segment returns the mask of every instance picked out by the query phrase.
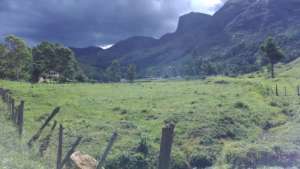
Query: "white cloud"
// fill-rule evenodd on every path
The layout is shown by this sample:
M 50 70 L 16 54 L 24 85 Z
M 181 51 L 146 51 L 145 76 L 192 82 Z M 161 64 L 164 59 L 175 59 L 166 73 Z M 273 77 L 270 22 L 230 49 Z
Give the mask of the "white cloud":
M 110 48 L 115 44 L 107 44 L 103 45 L 99 45 L 99 47 L 105 50 Z
M 201 12 L 211 14 L 215 13 L 216 7 L 217 6 L 218 6 L 223 3 L 221 0 L 189 0 L 190 2 L 190 6 L 191 10 L 197 12 Z

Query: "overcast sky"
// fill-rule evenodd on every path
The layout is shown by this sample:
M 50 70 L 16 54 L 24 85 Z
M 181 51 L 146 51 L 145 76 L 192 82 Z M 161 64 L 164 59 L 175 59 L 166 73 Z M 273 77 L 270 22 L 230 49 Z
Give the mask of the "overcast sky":
M 2 39 L 8 34 L 14 34 L 25 39 L 32 44 L 45 40 L 64 44 L 68 46 L 75 46 L 80 47 L 96 45 L 103 45 L 112 44 L 120 40 L 136 35 L 159 37 L 168 32 L 173 32 L 176 28 L 179 16 L 192 11 L 213 14 L 222 4 L 222 0 L 0 0 L 0 38 Z

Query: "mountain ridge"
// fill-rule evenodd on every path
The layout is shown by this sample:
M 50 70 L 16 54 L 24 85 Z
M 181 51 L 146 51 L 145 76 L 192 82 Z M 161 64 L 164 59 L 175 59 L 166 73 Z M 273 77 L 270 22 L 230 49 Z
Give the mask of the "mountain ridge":
M 261 66 L 257 64 L 260 57 L 259 46 L 269 36 L 273 36 L 278 45 L 287 51 L 285 61 L 289 61 L 300 56 L 300 50 L 295 48 L 300 42 L 300 2 L 296 0 L 228 0 L 214 15 L 192 12 L 182 16 L 179 18 L 177 28 L 175 32 L 166 34 L 158 39 L 147 37 L 133 37 L 119 42 L 109 49 L 101 50 L 97 53 L 89 54 L 93 63 L 89 64 L 89 58 L 83 62 L 86 65 L 91 65 L 97 69 L 104 69 L 109 66 L 112 61 L 116 59 L 120 61 L 122 65 L 136 64 L 138 68 L 138 73 L 142 76 L 150 76 L 148 75 L 162 76 L 166 75 L 171 76 L 184 75 L 187 64 L 193 62 L 195 58 L 207 61 L 214 65 L 216 74 L 237 74 L 250 72 L 256 70 Z M 77 57 L 83 59 L 81 53 L 75 50 Z

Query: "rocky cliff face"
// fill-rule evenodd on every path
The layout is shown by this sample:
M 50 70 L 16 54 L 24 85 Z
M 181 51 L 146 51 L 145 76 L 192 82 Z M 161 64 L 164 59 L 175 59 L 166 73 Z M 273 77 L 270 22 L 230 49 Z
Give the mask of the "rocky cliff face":
M 93 66 L 104 68 L 108 66 L 113 59 L 118 59 L 124 64 L 132 63 L 137 65 L 140 73 L 144 75 L 148 74 L 150 70 L 155 70 L 161 75 L 166 73 L 170 67 L 176 71 L 172 72 L 177 75 L 182 69 L 184 64 L 195 57 L 201 58 L 219 66 L 218 73 L 242 73 L 252 71 L 258 68 L 256 63 L 259 56 L 259 47 L 263 40 L 272 35 L 278 43 L 284 50 L 287 57 L 286 62 L 300 56 L 300 49 L 297 49 L 300 43 L 300 0 L 228 0 L 223 7 L 212 16 L 199 13 L 191 13 L 180 17 L 177 30 L 173 33 L 167 34 L 158 39 L 143 37 L 134 37 L 120 42 L 110 49 L 90 54 Z M 82 59 L 82 53 L 75 50 L 78 56 Z M 87 57 L 85 64 L 89 62 Z

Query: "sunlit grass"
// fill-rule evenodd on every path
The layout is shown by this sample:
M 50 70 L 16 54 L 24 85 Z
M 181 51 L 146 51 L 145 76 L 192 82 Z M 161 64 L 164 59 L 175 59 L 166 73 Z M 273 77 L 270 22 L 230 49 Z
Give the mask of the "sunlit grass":
M 219 152 L 219 163 L 226 163 L 224 155 L 231 152 L 230 147 L 233 147 L 232 151 L 244 144 L 251 148 L 251 144 L 263 145 L 262 135 L 264 134 L 263 128 L 267 125 L 272 125 L 269 136 L 278 138 L 282 131 L 289 137 L 290 128 L 286 125 L 293 125 L 295 119 L 284 112 L 285 108 L 298 114 L 300 100 L 295 89 L 300 82 L 293 68 L 287 70 L 282 68 L 278 70 L 279 77 L 273 80 L 265 78 L 264 74 L 242 76 L 237 78 L 221 77 L 212 77 L 205 80 L 187 81 L 174 81 L 124 84 L 40 84 L 32 85 L 28 83 L 4 81 L 0 81 L 0 86 L 11 90 L 12 94 L 18 101 L 25 100 L 25 131 L 28 136 L 32 135 L 38 128 L 47 114 L 59 105 L 62 109 L 56 119 L 66 127 L 65 133 L 66 145 L 70 145 L 76 136 L 84 136 L 83 143 L 79 146 L 79 150 L 97 156 L 103 149 L 113 131 L 118 131 L 120 136 L 113 150 L 113 156 L 125 151 L 129 151 L 139 142 L 140 136 L 146 135 L 155 151 L 158 151 L 161 128 L 167 120 L 176 123 L 176 133 L 174 151 L 180 154 L 207 152 L 207 148 L 215 145 L 221 148 Z M 274 96 L 275 84 L 279 85 L 280 97 Z M 227 124 L 225 120 L 230 119 L 234 120 L 234 124 Z M 212 139 L 208 146 L 202 143 L 208 139 Z M 283 96 L 283 88 L 286 87 L 288 96 Z M 225 135 L 232 131 L 235 136 Z M 224 129 L 223 133 L 214 129 Z M 51 154 L 56 153 L 52 150 Z

